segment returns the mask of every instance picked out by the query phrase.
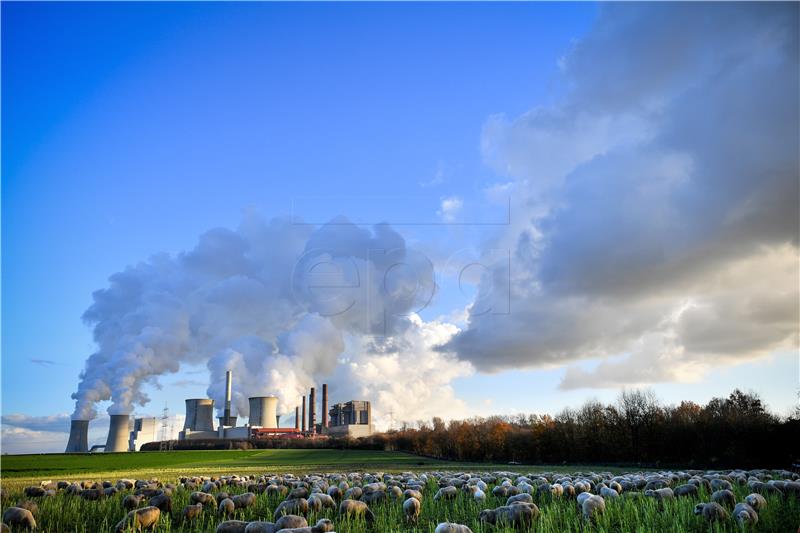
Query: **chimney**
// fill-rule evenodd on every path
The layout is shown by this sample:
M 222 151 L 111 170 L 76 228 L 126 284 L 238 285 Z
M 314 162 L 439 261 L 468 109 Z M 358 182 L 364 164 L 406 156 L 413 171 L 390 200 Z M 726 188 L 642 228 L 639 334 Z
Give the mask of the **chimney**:
M 309 429 L 312 433 L 316 430 L 315 426 L 316 422 L 315 411 L 315 389 L 313 386 L 310 390 L 309 401 Z
M 327 384 L 322 384 L 322 402 L 321 423 L 323 430 L 328 428 L 328 399 Z
M 295 411 L 295 429 L 298 430 L 300 429 L 299 406 L 296 406 Z
M 302 431 L 305 432 L 306 430 L 306 399 L 305 395 L 303 395 L 302 400 Z
M 230 421 L 231 419 L 231 408 L 232 386 L 232 373 L 229 369 L 226 373 L 226 393 L 225 400 L 224 413 L 225 425 L 232 425 Z
M 65 453 L 83 453 L 88 452 L 88 434 L 89 420 L 72 420 L 71 423 L 69 438 Z

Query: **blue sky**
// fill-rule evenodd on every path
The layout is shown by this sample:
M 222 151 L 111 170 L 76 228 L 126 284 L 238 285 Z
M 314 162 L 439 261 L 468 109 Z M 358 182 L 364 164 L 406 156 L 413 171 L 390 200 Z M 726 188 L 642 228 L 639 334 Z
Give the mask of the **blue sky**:
M 2 412 L 38 416 L 71 413 L 79 373 L 96 346 L 81 316 L 112 274 L 161 252 L 175 254 L 194 247 L 200 234 L 214 227 L 236 228 L 250 213 L 267 220 L 285 214 L 320 223 L 341 214 L 356 222 L 386 222 L 436 264 L 440 289 L 432 305 L 419 313 L 424 321 L 449 320 L 468 330 L 465 307 L 487 286 L 475 279 L 460 292 L 457 280 L 441 268 L 454 255 L 507 246 L 517 262 L 520 235 L 539 234 L 519 226 L 532 222 L 546 236 L 549 228 L 572 228 L 584 219 L 568 214 L 550 216 L 559 206 L 584 201 L 571 188 L 581 177 L 606 156 L 648 143 L 640 152 L 653 153 L 653 136 L 641 132 L 669 130 L 651 111 L 618 110 L 607 97 L 602 118 L 583 92 L 603 66 L 587 63 L 591 55 L 580 43 L 614 46 L 599 37 L 605 27 L 624 35 L 627 26 L 610 24 L 596 4 L 224 4 L 216 3 L 76 4 L 4 3 L 2 7 Z M 569 366 L 578 379 L 604 361 L 624 360 L 658 328 L 643 324 L 626 345 L 603 340 L 618 324 L 600 324 L 598 337 L 576 347 L 558 348 L 565 360 L 509 355 L 510 364 L 487 365 L 461 341 L 454 341 L 455 359 L 475 366 L 443 383 L 462 404 L 453 416 L 473 413 L 552 412 L 590 397 L 613 400 L 621 386 L 559 387 Z M 704 400 L 738 386 L 759 391 L 773 408 L 785 412 L 794 404 L 798 381 L 796 346 L 783 331 L 719 368 L 710 355 L 678 356 L 682 371 L 630 382 L 650 384 L 666 401 Z M 157 414 L 166 401 L 174 412 L 182 412 L 183 398 L 205 395 L 209 373 L 202 365 L 161 379 L 163 390 L 148 388 L 152 403 L 135 412 Z M 728 242 L 713 221 L 697 219 L 695 227 L 709 228 L 704 242 L 663 253 L 664 264 L 712 243 Z M 697 195 L 675 207 L 679 211 L 696 204 L 728 210 L 761 192 L 744 188 L 731 202 Z M 678 57 L 675 79 L 665 78 L 660 87 L 673 87 L 710 67 Z M 677 300 L 652 309 L 652 292 L 637 305 L 619 304 L 620 313 L 666 316 Z M 757 245 L 796 248 L 796 237 L 778 232 L 754 236 Z M 635 87 L 624 64 L 636 65 L 636 56 L 608 66 L 621 77 L 603 82 Z M 586 110 L 589 123 L 574 130 L 555 124 L 576 109 Z M 536 245 L 549 269 L 576 258 L 548 253 L 544 244 Z M 576 145 L 593 147 L 570 163 L 551 162 Z M 503 221 L 512 202 L 513 223 L 508 226 L 446 224 Z M 698 279 L 711 279 L 724 269 L 716 256 Z M 730 291 L 720 289 L 712 295 L 680 294 L 681 298 L 708 302 Z M 753 247 L 719 255 L 749 261 Z M 568 175 L 556 188 L 538 173 Z M 553 290 L 548 308 L 561 308 L 563 293 Z M 548 141 L 566 130 L 570 149 Z M 659 293 L 677 294 L 688 285 L 676 282 Z M 573 315 L 553 327 L 574 328 Z M 746 57 L 734 56 L 746 66 L 763 68 Z M 675 99 L 675 116 L 680 116 L 684 100 Z M 515 302 L 527 298 L 513 284 Z M 643 246 L 625 256 L 650 254 Z M 550 345 L 530 351 L 549 355 Z M 589 135 L 599 123 L 612 125 Z M 709 167 L 696 158 L 694 170 Z

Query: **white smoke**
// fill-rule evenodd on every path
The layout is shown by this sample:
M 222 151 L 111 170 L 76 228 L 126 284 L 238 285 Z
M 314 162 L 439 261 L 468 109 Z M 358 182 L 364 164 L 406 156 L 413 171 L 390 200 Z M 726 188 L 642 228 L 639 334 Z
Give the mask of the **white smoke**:
M 203 234 L 194 250 L 174 256 L 162 254 L 110 276 L 110 287 L 93 293 L 94 302 L 83 317 L 93 327 L 98 349 L 87 361 L 79 382 L 73 419 L 94 419 L 98 402 L 110 400 L 109 414 L 130 413 L 135 405 L 145 405 L 149 400 L 144 388 L 158 384 L 159 376 L 178 372 L 183 364 L 206 364 L 210 374 L 208 394 L 223 408 L 225 370 L 234 371 L 233 400 L 239 415 L 248 415 L 248 397 L 273 394 L 279 397 L 279 413 L 291 412 L 305 391 L 328 376 L 341 375 L 337 368 L 347 337 L 390 337 L 409 328 L 411 313 L 425 306 L 434 291 L 432 264 L 423 255 L 406 248 L 404 239 L 386 225 L 375 226 L 371 231 L 338 219 L 317 229 L 280 218 L 267 222 L 250 213 L 237 230 L 215 229 Z

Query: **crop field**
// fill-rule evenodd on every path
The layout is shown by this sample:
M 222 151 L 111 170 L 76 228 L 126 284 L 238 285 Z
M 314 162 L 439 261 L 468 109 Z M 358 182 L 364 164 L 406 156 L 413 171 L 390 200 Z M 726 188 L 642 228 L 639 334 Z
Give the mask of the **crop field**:
M 508 532 L 518 530 L 553 532 L 618 531 L 743 531 L 795 532 L 800 524 L 800 497 L 795 491 L 797 486 L 773 481 L 797 476 L 787 472 L 660 472 L 612 473 L 605 470 L 543 469 L 522 466 L 472 469 L 445 469 L 450 463 L 419 465 L 430 460 L 404 454 L 326 450 L 264 450 L 260 451 L 186 452 L 84 456 L 33 456 L 3 457 L 3 511 L 26 501 L 36 503 L 35 518 L 40 532 L 111 532 L 127 513 L 122 499 L 137 492 L 147 492 L 137 508 L 147 507 L 149 497 L 162 491 L 168 493 L 173 513 L 161 512 L 155 531 L 212 532 L 226 520 L 274 522 L 276 509 L 294 489 L 325 493 L 332 489 L 336 505 L 299 512 L 311 526 L 327 517 L 333 526 L 319 529 L 350 533 L 410 531 L 434 532 L 443 521 L 466 525 L 473 532 Z M 762 492 L 767 505 L 757 512 L 757 523 L 739 524 L 732 514 L 733 506 L 723 502 L 727 516 L 713 523 L 693 512 L 698 503 L 711 501 L 711 479 L 728 480 L 734 502 L 743 502 L 750 493 Z M 500 492 L 529 493 L 539 512 L 529 524 L 517 529 L 504 524 L 492 525 L 478 518 L 482 510 L 505 506 L 508 497 Z M 567 487 L 589 482 L 589 491 L 596 494 L 616 481 L 628 483 L 619 497 L 604 497 L 605 510 L 586 520 L 575 495 L 553 493 L 552 486 Z M 345 489 L 361 486 L 366 493 L 383 492 L 379 497 L 365 496 L 375 520 L 339 515 L 339 501 L 359 494 L 336 494 L 335 485 Z M 644 481 L 676 487 L 690 481 L 699 487 L 696 495 L 659 499 L 644 490 Z M 420 512 L 416 521 L 408 522 L 402 505 L 408 495 L 391 493 L 395 485 L 401 490 L 420 486 Z M 181 512 L 192 502 L 192 492 L 204 490 L 214 496 L 214 503 L 206 506 L 195 520 L 183 521 Z M 250 492 L 254 494 L 252 504 L 221 515 L 217 506 L 223 499 Z M 62 480 L 81 480 L 81 486 L 62 483 L 46 496 L 25 495 L 25 488 Z M 113 494 L 92 500 L 84 487 L 102 488 L 104 482 Z M 445 486 L 455 486 L 454 498 L 436 498 L 437 490 Z M 139 489 L 117 483 L 124 478 L 141 480 Z M 162 464 L 161 475 L 126 475 L 131 472 L 158 472 Z M 476 495 L 459 485 L 479 487 L 481 494 Z M 207 468 L 205 476 L 197 469 Z

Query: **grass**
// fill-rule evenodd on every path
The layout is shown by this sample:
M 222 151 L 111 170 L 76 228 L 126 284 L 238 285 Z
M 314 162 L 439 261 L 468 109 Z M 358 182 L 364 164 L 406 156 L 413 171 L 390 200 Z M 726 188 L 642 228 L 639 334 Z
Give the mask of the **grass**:
M 174 481 L 183 474 L 241 473 L 245 471 L 253 473 L 387 471 L 462 469 L 470 471 L 511 470 L 527 474 L 546 471 L 589 471 L 589 467 L 552 467 L 463 465 L 432 460 L 401 453 L 342 450 L 250 450 L 246 451 L 162 452 L 127 454 L 2 456 L 3 487 L 7 494 L 2 503 L 2 510 L 22 499 L 22 488 L 45 479 L 74 479 L 115 480 L 122 477 L 149 477 L 156 474 L 162 481 Z M 532 530 L 544 532 L 688 532 L 692 531 L 741 532 L 733 520 L 711 526 L 692 513 L 697 501 L 708 501 L 709 495 L 701 490 L 700 498 L 679 499 L 661 506 L 651 499 L 607 501 L 606 513 L 592 526 L 584 522 L 573 499 L 537 500 L 541 513 Z M 340 520 L 333 509 L 309 514 L 309 524 L 323 517 L 332 518 L 338 533 L 432 532 L 439 522 L 450 521 L 468 525 L 477 533 L 505 533 L 513 530 L 480 525 L 477 519 L 480 510 L 503 505 L 506 501 L 487 493 L 487 501 L 479 504 L 463 493 L 454 501 L 433 501 L 437 486 L 432 481 L 425 492 L 420 520 L 414 529 L 405 525 L 400 501 L 371 506 L 377 515 L 377 523 L 371 528 L 361 520 Z M 126 514 L 121 506 L 122 494 L 95 503 L 61 493 L 53 498 L 38 498 L 40 530 L 56 533 L 66 532 L 93 533 L 108 531 Z M 800 521 L 800 504 L 797 500 L 768 497 L 769 503 L 753 531 L 795 532 Z M 220 519 L 208 509 L 199 522 L 186 527 L 163 516 L 157 530 L 184 533 L 213 532 Z M 258 494 L 256 507 L 237 511 L 237 520 L 268 520 L 281 498 Z M 189 502 L 189 491 L 178 490 L 173 496 L 174 510 L 179 511 Z M 746 487 L 735 487 L 738 502 L 750 492 Z M 246 492 L 244 487 L 228 487 L 227 492 L 234 493 Z

